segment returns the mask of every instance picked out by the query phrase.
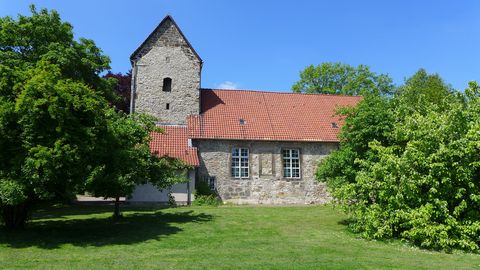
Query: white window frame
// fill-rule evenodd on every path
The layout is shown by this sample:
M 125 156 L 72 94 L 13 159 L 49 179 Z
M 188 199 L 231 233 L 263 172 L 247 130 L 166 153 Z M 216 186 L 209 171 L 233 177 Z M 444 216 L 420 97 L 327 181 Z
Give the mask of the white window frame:
M 301 177 L 301 166 L 300 149 L 297 149 L 293 148 L 291 149 L 282 149 L 282 166 L 283 174 L 284 178 L 291 179 L 300 179 Z M 298 170 L 298 176 L 294 174 L 294 170 Z M 296 157 L 293 156 L 294 152 L 298 153 L 297 154 Z M 285 156 L 285 152 L 289 152 L 287 156 Z M 294 166 L 294 164 L 296 164 L 299 166 Z
M 240 179 L 244 179 L 249 178 L 249 148 L 235 147 L 232 149 L 231 156 L 231 177 L 233 178 Z M 239 150 L 237 151 L 234 150 Z

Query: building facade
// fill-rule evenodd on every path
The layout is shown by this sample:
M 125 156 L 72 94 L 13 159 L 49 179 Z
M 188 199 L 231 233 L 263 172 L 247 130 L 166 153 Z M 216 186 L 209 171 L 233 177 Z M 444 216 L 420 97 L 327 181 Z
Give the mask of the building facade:
M 132 55 L 131 60 L 133 68 L 131 113 L 147 113 L 157 117 L 159 125 L 165 129 L 165 134 L 153 134 L 154 138 L 151 144 L 152 152 L 181 159 L 195 168 L 190 172 L 191 182 L 181 188 L 175 186 L 175 199 L 192 198 L 191 193 L 196 182 L 205 181 L 217 192 L 223 202 L 257 204 L 283 204 L 324 203 L 330 199 L 325 185 L 315 180 L 315 173 L 318 162 L 333 150 L 338 148 L 338 133 L 343 121 L 334 114 L 337 106 L 354 106 L 361 97 L 322 95 L 314 95 L 243 90 L 202 89 L 200 83 L 203 62 L 171 17 L 167 16 Z M 132 197 L 131 201 L 165 201 L 165 191 L 159 193 L 151 186 L 146 185 L 137 188 Z

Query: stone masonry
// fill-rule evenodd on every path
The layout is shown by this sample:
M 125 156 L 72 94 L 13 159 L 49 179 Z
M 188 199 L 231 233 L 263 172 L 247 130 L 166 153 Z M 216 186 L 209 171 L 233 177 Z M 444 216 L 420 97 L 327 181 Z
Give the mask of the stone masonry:
M 194 144 L 198 149 L 201 164 L 198 170 L 198 178 L 205 179 L 210 176 L 215 176 L 217 191 L 224 202 L 255 204 L 299 204 L 324 203 L 330 200 L 325 184 L 317 182 L 314 177 L 318 161 L 338 147 L 338 143 L 298 142 L 247 141 L 211 140 L 195 140 Z M 248 179 L 238 179 L 232 178 L 230 172 L 231 152 L 233 147 L 239 147 L 248 148 L 250 152 L 249 163 L 250 169 Z M 285 148 L 300 149 L 301 179 L 288 179 L 283 177 L 282 157 L 281 152 Z
M 135 112 L 142 113 L 147 113 L 158 118 L 160 123 L 179 124 L 185 124 L 188 115 L 193 114 L 199 114 L 199 99 L 200 77 L 202 63 L 200 58 L 195 53 L 174 22 L 168 16 L 132 56 L 131 59 L 134 69 L 134 104 Z M 162 92 L 163 80 L 168 77 L 172 79 L 172 83 L 171 92 Z
M 314 179 L 318 161 L 338 147 L 338 143 L 318 142 L 255 141 L 216 139 L 192 139 L 193 146 L 198 148 L 200 165 L 196 170 L 196 181 L 214 176 L 216 180 L 216 188 L 221 199 L 225 202 L 259 204 L 296 204 L 325 203 L 331 199 L 323 183 L 319 183 Z M 191 46 L 171 17 L 167 16 L 142 44 L 131 56 L 133 69 L 132 92 L 132 112 L 147 113 L 158 118 L 161 124 L 186 125 L 188 115 L 200 115 L 200 86 L 202 61 Z M 231 177 L 231 153 L 233 147 L 249 148 L 249 179 L 236 179 Z M 283 177 L 282 149 L 300 149 L 301 179 L 288 179 Z M 164 78 L 172 79 L 171 92 L 162 91 Z

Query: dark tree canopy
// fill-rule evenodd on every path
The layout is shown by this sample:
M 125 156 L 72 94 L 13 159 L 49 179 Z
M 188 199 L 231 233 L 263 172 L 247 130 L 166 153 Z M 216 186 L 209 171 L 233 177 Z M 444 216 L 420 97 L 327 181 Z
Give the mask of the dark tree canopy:
M 346 64 L 326 62 L 316 66 L 312 65 L 306 67 L 300 74 L 300 80 L 292 86 L 293 92 L 347 95 L 364 95 L 368 94 L 385 95 L 389 95 L 393 94 L 395 88 L 390 77 L 384 74 L 377 74 L 371 71 L 369 67 L 365 65 L 361 65 L 354 67 Z
M 114 105 L 117 109 L 129 114 L 130 107 L 131 91 L 131 79 L 132 75 L 130 69 L 126 74 L 118 73 L 113 73 L 109 71 L 106 75 L 102 76 L 105 78 L 111 78 L 116 79 L 116 84 L 114 90 L 119 96 L 118 100 L 114 101 Z

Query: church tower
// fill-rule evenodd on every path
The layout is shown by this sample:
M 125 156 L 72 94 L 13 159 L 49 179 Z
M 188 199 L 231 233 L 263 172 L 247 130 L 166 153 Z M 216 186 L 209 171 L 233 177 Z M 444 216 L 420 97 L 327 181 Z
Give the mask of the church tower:
M 200 85 L 202 61 L 171 16 L 166 16 L 156 28 L 130 57 L 132 65 L 132 87 L 130 112 L 145 113 L 155 116 L 160 124 L 173 124 L 184 125 L 188 115 L 200 113 Z

